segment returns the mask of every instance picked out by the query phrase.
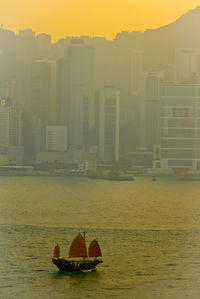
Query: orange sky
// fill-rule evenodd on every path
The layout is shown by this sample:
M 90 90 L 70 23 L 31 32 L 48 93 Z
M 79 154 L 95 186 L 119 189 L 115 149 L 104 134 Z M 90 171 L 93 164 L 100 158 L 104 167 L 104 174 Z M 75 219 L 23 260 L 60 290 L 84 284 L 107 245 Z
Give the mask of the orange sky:
M 38 34 L 44 32 L 52 35 L 53 41 L 71 35 L 89 35 L 104 36 L 110 39 L 114 38 L 115 34 L 123 30 L 133 31 L 138 30 L 144 31 L 147 28 L 156 28 L 167 24 L 174 21 L 180 16 L 189 10 L 194 8 L 200 4 L 200 0 L 0 0 L 0 21 L 4 26 L 4 28 L 12 30 L 16 32 L 23 29 L 30 28 Z

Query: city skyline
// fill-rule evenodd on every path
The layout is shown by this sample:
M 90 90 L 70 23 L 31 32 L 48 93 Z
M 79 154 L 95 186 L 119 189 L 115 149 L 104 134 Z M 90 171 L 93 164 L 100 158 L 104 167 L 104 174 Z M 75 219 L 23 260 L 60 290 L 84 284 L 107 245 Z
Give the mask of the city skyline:
M 3 165 L 37 165 L 46 162 L 48 167 L 53 167 L 55 161 L 65 167 L 74 164 L 78 167 L 80 162 L 84 162 L 85 172 L 95 172 L 102 163 L 118 169 L 117 162 L 124 169 L 144 168 L 156 172 L 179 168 L 179 171 L 200 170 L 198 134 L 199 123 L 200 45 L 198 29 L 200 25 L 200 6 L 184 14 L 176 21 L 160 28 L 142 33 L 124 31 L 118 34 L 114 40 L 89 36 L 71 37 L 52 43 L 49 35 L 45 33 L 38 35 L 30 29 L 20 30 L 18 36 L 11 31 L 0 28 L 0 99 L 2 99 L 1 111 L 0 156 Z M 195 96 L 195 106 L 185 104 L 185 91 L 190 103 Z M 179 130 L 179 124 L 187 123 L 187 130 Z M 177 143 L 173 142 L 173 135 L 181 140 Z M 168 98 L 173 96 L 173 102 Z
M 22 1 L 19 8 L 17 0 L 9 0 L 2 5 L 1 23 L 3 28 L 14 31 L 16 33 L 27 28 L 31 28 L 37 34 L 44 32 L 52 36 L 52 41 L 55 42 L 59 39 L 69 36 L 87 35 L 105 37 L 112 40 L 118 32 L 125 31 L 144 31 L 147 29 L 155 29 L 166 25 L 175 21 L 180 17 L 200 4 L 199 0 L 193 0 L 189 2 L 183 3 L 178 0 L 172 1 L 160 1 L 154 0 L 147 4 L 145 0 L 139 2 L 138 0 L 132 1 L 127 0 L 122 2 L 121 0 L 115 1 L 111 0 L 108 6 L 106 1 L 95 1 L 95 4 L 90 0 L 71 2 L 67 2 L 60 0 L 55 3 L 51 3 L 45 0 L 42 6 L 38 0 L 34 1 Z

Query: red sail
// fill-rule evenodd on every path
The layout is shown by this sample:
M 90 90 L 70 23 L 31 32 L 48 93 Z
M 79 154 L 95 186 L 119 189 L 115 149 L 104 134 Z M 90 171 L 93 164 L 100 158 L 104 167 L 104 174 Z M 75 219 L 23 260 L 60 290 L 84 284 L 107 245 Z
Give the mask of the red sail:
M 81 257 L 86 258 L 87 256 L 87 251 L 85 243 L 85 241 L 80 233 L 79 233 L 73 241 L 70 248 L 69 252 L 69 256 L 70 258 L 77 257 Z
M 98 257 L 102 256 L 101 250 L 97 240 L 94 240 L 90 243 L 89 248 L 89 257 Z
M 59 258 L 60 254 L 60 249 L 58 243 L 54 249 L 54 258 Z

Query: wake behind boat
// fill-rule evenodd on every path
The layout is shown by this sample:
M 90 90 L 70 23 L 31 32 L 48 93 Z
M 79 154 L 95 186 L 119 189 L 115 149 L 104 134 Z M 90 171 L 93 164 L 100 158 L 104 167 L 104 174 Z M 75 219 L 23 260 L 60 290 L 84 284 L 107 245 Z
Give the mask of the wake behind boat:
M 93 240 L 90 244 L 88 250 L 88 254 L 85 241 L 85 237 L 84 237 L 79 233 L 74 240 L 73 240 L 69 250 L 69 258 L 65 259 L 64 258 L 60 258 L 60 249 L 59 245 L 56 246 L 54 250 L 54 255 L 52 261 L 58 268 L 60 271 L 71 272 L 76 272 L 83 271 L 94 270 L 98 264 L 103 262 L 102 260 L 97 258 L 102 256 L 101 250 L 97 240 Z

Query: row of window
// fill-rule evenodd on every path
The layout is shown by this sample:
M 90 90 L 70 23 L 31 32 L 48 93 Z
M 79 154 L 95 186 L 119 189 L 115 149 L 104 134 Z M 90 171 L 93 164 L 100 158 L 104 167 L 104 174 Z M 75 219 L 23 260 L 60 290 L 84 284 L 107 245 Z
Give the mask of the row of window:
M 200 128 L 193 129 L 193 128 L 161 128 L 160 133 L 161 133 L 161 137 L 180 138 L 200 138 Z
M 176 85 L 172 86 L 174 85 L 170 86 L 162 86 L 161 88 L 161 92 L 162 96 L 178 96 L 182 95 L 190 97 L 193 97 L 200 96 L 200 87 L 194 86 L 186 86 L 182 85 L 180 86 Z
M 179 97 L 162 97 L 161 100 L 161 106 L 164 107 L 170 106 L 172 107 L 177 106 L 177 107 L 179 106 L 184 107 L 182 106 L 189 107 L 200 107 L 200 98 L 188 97 L 180 96 L 179 94 Z
M 200 119 L 200 107 L 198 108 L 192 108 L 184 107 L 186 108 L 178 107 L 175 108 L 169 107 L 165 108 L 161 108 L 161 117 L 199 117 Z
M 161 154 L 161 158 L 166 158 L 183 159 L 200 159 L 200 150 L 196 150 L 188 149 L 185 150 L 181 149 L 162 149 L 162 147 L 160 152 Z
M 185 119 L 177 118 L 166 119 L 162 118 L 161 121 L 161 127 L 168 127 L 185 128 L 200 128 L 200 119 L 184 118 Z
M 200 139 L 161 139 L 161 147 L 166 148 L 193 148 L 200 149 Z

